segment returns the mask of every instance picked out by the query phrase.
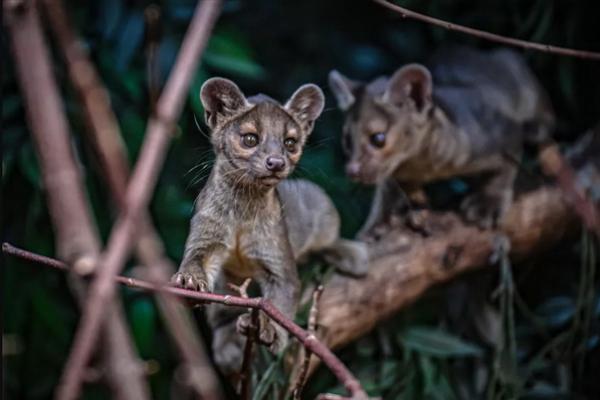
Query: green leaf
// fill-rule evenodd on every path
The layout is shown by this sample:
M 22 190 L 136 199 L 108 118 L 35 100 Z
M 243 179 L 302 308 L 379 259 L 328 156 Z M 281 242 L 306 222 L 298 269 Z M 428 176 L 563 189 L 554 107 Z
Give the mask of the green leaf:
M 423 327 L 413 327 L 407 329 L 399 334 L 399 340 L 404 347 L 419 353 L 435 357 L 439 357 L 443 358 L 452 357 L 481 356 L 482 350 L 478 347 L 446 332 L 442 330 L 438 329 Z
M 282 358 L 281 353 L 276 360 L 271 363 L 267 369 L 256 387 L 256 389 L 252 398 L 254 400 L 260 400 L 264 398 L 270 386 L 274 383 L 276 376 L 275 372 L 279 366 L 280 362 Z
M 248 44 L 244 37 L 233 31 L 220 30 L 211 37 L 209 44 L 204 54 L 203 60 L 210 66 L 223 72 L 246 78 L 255 79 L 262 79 L 266 74 L 265 69 L 255 61 L 252 49 Z
M 155 310 L 154 306 L 149 298 L 139 298 L 131 305 L 131 321 L 132 331 L 135 338 L 138 349 L 143 356 L 147 356 L 152 354 L 153 349 L 155 332 L 157 331 Z

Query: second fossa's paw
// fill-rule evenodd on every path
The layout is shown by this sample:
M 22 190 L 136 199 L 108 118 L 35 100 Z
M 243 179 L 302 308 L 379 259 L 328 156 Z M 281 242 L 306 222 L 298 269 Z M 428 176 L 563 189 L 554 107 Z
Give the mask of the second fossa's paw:
M 501 217 L 503 208 L 502 199 L 498 196 L 494 196 L 482 193 L 475 193 L 465 198 L 460 208 L 466 221 L 474 224 L 483 229 L 492 229 L 496 227 L 500 217 Z
M 258 341 L 262 344 L 268 346 L 270 351 L 277 354 L 287 346 L 288 335 L 287 331 L 268 318 L 264 313 L 260 312 L 258 320 L 259 324 L 258 329 Z M 237 329 L 239 333 L 246 336 L 251 333 L 253 327 L 251 313 L 246 313 L 237 318 Z
M 204 277 L 204 274 L 191 272 L 180 271 L 174 274 L 171 279 L 171 283 L 176 286 L 181 288 L 203 292 L 208 292 L 208 284 Z

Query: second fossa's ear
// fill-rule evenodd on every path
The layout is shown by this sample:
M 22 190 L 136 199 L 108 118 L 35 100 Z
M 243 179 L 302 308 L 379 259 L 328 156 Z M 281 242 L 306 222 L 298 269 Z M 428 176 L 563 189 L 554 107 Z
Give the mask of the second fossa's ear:
M 291 97 L 286 103 L 284 107 L 300 124 L 305 132 L 309 132 L 311 131 L 315 121 L 321 113 L 324 107 L 325 100 L 322 90 L 317 86 L 313 84 L 305 84 L 300 87 Z
M 336 70 L 332 70 L 329 74 L 328 82 L 331 90 L 336 98 L 338 106 L 342 111 L 347 111 L 354 103 L 356 99 L 353 93 L 354 90 L 359 84 L 347 78 Z
M 408 100 L 412 101 L 418 111 L 422 111 L 431 103 L 432 89 L 432 78 L 428 69 L 419 64 L 409 64 L 398 69 L 390 79 L 386 90 L 383 96 L 383 100 L 399 106 L 403 104 Z
M 205 110 L 205 117 L 207 125 L 212 129 L 230 118 L 249 105 L 244 95 L 236 84 L 229 80 L 222 78 L 211 78 L 202 85 L 200 92 L 201 101 Z

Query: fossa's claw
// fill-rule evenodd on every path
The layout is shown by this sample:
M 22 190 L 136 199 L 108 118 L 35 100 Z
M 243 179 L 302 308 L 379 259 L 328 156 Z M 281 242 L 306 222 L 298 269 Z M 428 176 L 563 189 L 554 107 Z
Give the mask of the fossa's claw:
M 171 283 L 175 286 L 186 289 L 191 290 L 202 292 L 208 292 L 208 285 L 205 279 L 199 274 L 192 273 L 188 272 L 176 272 L 171 279 Z

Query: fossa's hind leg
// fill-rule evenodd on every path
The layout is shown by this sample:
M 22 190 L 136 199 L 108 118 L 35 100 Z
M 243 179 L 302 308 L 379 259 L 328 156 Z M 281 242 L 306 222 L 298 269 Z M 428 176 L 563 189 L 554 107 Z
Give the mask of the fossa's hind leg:
M 492 175 L 482 187 L 480 190 L 466 197 L 461 204 L 461 210 L 466 221 L 475 224 L 484 229 L 489 229 L 496 228 L 512 204 L 513 196 L 513 188 L 514 182 L 517 172 L 517 166 L 509 163 L 505 163 L 502 168 Z

